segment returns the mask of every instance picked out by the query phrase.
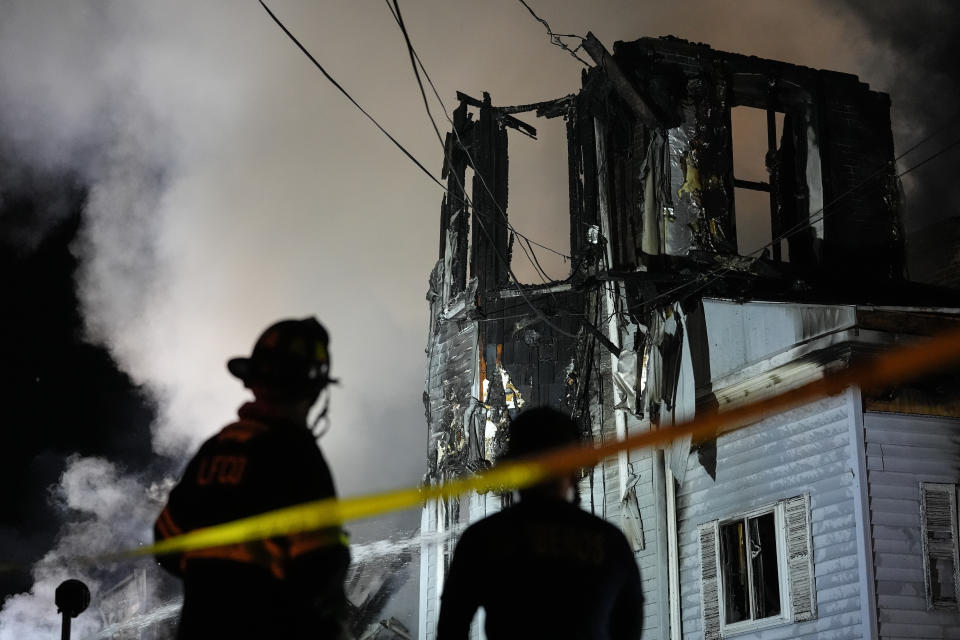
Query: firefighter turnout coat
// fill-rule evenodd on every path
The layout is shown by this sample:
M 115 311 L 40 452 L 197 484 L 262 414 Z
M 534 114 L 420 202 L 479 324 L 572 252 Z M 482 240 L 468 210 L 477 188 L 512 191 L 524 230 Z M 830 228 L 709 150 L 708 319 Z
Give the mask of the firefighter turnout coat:
M 184 600 L 177 638 L 298 637 L 322 638 L 339 636 L 346 608 L 343 583 L 350 556 L 345 537 L 339 526 L 325 530 L 157 557 L 163 567 L 183 580 Z M 260 403 L 248 403 L 239 409 L 239 419 L 205 442 L 187 467 L 156 522 L 154 535 L 158 541 L 201 528 L 305 502 L 335 497 L 335 489 L 327 463 L 306 424 L 290 422 Z

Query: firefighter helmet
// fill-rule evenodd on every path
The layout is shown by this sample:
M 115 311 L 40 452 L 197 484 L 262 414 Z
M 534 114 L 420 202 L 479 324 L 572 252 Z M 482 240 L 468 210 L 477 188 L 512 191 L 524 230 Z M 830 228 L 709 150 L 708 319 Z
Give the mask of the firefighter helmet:
M 243 381 L 246 387 L 257 386 L 288 390 L 298 395 L 315 395 L 334 380 L 329 377 L 330 359 L 328 348 L 329 338 L 327 331 L 313 316 L 308 318 L 282 320 L 268 327 L 258 339 L 250 357 L 236 357 L 229 360 L 227 366 L 231 374 Z

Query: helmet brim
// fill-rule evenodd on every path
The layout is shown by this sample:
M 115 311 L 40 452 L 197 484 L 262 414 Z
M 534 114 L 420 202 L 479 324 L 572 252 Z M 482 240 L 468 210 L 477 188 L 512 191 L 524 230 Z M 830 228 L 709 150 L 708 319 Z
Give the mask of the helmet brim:
M 252 366 L 251 359 L 247 357 L 236 357 L 228 360 L 227 365 L 228 371 L 235 377 L 245 382 L 249 378 L 252 371 Z

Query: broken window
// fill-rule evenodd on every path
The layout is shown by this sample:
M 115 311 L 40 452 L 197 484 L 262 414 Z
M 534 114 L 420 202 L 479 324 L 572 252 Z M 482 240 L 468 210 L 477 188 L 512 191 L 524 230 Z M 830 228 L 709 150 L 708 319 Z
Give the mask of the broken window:
M 774 512 L 720 524 L 720 553 L 723 582 L 725 621 L 729 623 L 766 618 L 780 614 L 780 586 L 777 541 Z
M 537 137 L 533 138 L 523 131 L 512 129 L 508 131 L 510 149 L 509 198 L 508 217 L 513 228 L 534 242 L 530 243 L 523 237 L 514 234 L 511 255 L 511 267 L 519 282 L 526 284 L 541 284 L 546 281 L 563 280 L 569 276 L 570 264 L 563 254 L 570 254 L 570 221 L 568 191 L 557 186 L 567 184 L 568 174 L 566 123 L 562 117 L 546 118 L 540 117 L 535 122 Z M 552 251 L 532 243 L 549 247 Z
M 815 601 L 808 496 L 799 496 L 726 519 L 700 525 L 704 638 L 719 638 L 726 634 L 743 632 L 783 623 L 812 619 L 815 615 Z
M 921 496 L 922 534 L 927 602 L 928 609 L 957 609 L 959 588 L 958 581 L 958 533 L 957 488 L 954 484 L 921 483 Z
M 769 245 L 767 252 L 776 261 L 788 261 L 787 241 L 782 240 L 771 245 L 773 239 L 783 232 L 779 213 L 779 177 L 783 150 L 777 145 L 784 131 L 784 114 L 773 110 L 766 110 L 745 106 L 731 108 L 731 126 L 733 134 L 734 200 L 735 205 L 738 252 L 742 255 L 749 255 Z

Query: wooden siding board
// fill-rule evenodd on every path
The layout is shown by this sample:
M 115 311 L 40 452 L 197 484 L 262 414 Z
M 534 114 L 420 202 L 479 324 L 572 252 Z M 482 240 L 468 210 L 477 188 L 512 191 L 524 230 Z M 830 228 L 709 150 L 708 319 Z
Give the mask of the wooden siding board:
M 926 598 L 924 583 L 910 583 L 882 581 L 878 581 L 876 586 L 878 595 L 905 596 Z
M 870 482 L 870 495 L 871 501 L 878 499 L 912 500 L 919 504 L 919 486 L 915 486 L 900 484 L 885 484 Z
M 904 526 L 873 525 L 873 534 L 874 540 L 891 540 L 906 543 L 912 543 L 919 540 L 920 536 L 919 528 Z
M 845 640 L 862 639 L 863 633 L 860 623 L 860 618 L 858 613 L 857 615 L 849 616 L 839 621 L 843 626 L 830 629 L 829 636 L 825 636 L 829 640 Z M 795 636 L 796 640 L 811 640 L 824 638 L 822 631 L 818 630 L 813 633 Z
M 841 571 L 815 576 L 817 590 L 820 591 L 839 586 L 857 583 L 859 579 L 859 572 L 857 568 Z
M 895 538 L 889 539 L 881 538 L 874 536 L 873 542 L 875 558 L 880 554 L 889 552 L 898 553 L 909 553 L 914 554 L 920 559 L 922 550 L 919 534 L 913 539 Z
M 908 582 L 913 582 L 922 584 L 924 581 L 924 572 L 922 567 L 899 567 L 877 566 L 875 575 L 877 580 Z
M 818 565 L 821 561 L 834 559 L 846 555 L 854 555 L 857 550 L 857 545 L 856 540 L 852 540 L 824 547 L 818 547 L 814 541 L 814 563 Z
M 876 567 L 897 568 L 918 568 L 922 570 L 922 559 L 919 554 L 909 553 L 886 552 L 878 555 L 876 562 Z
M 856 541 L 857 538 L 855 529 L 841 529 L 822 534 L 813 536 L 813 544 L 815 548 L 825 548 L 842 544 L 852 541 Z
M 886 432 L 905 433 L 924 435 L 945 436 L 949 437 L 957 435 L 957 420 L 948 418 L 919 416 L 904 414 L 882 414 L 870 412 L 865 412 L 865 423 L 869 431 L 878 433 L 878 438 L 884 438 Z
M 936 625 L 941 627 L 945 625 L 956 624 L 955 619 L 949 612 L 939 611 L 926 611 L 924 607 L 924 610 L 901 610 L 894 612 L 884 612 L 880 614 L 880 621 L 883 622 L 928 625 Z
M 859 563 L 856 557 L 847 555 L 838 557 L 831 560 L 821 562 L 816 565 L 816 577 L 827 576 L 833 573 L 845 571 L 851 569 L 857 568 Z
M 868 476 L 869 481 L 873 484 L 904 486 L 914 486 L 919 493 L 919 475 L 915 472 L 904 472 L 889 470 L 871 470 Z M 921 473 L 924 482 L 954 483 L 958 481 L 957 470 L 943 467 L 932 467 Z
M 878 607 L 883 610 L 892 611 L 922 611 L 926 612 L 926 602 L 925 597 L 912 595 L 895 595 L 886 594 L 878 596 Z
M 823 589 L 818 588 L 817 593 L 818 613 L 822 613 L 821 606 L 829 603 L 840 602 L 859 598 L 859 594 L 860 590 L 858 580 L 844 584 L 833 585 Z
M 836 600 L 831 600 L 823 602 L 818 602 L 818 615 L 823 619 L 828 619 L 831 617 L 856 611 L 859 612 L 860 603 L 859 590 L 859 584 L 852 597 L 848 597 Z
M 921 639 L 939 639 L 951 637 L 945 634 L 949 631 L 940 625 L 932 625 L 914 624 L 894 622 L 880 623 L 880 633 L 881 637 Z M 952 637 L 958 637 L 957 630 L 954 629 L 949 632 L 954 634 Z
M 854 495 L 854 486 L 850 479 L 841 477 L 836 477 L 817 484 L 816 492 L 811 495 L 811 510 L 819 509 L 825 506 L 842 502 L 853 499 Z
M 849 501 L 853 498 L 851 496 L 841 501 L 821 506 L 820 508 L 815 507 L 811 509 L 811 519 L 826 530 L 830 530 L 839 526 L 852 526 L 855 524 L 854 515 L 851 511 Z
M 919 512 L 920 498 L 919 479 L 915 486 L 911 487 L 912 497 L 899 499 L 883 498 L 871 498 L 870 505 L 872 510 L 881 512 L 904 513 Z
M 902 527 L 908 527 L 918 530 L 920 529 L 920 524 L 919 503 L 915 508 L 914 512 L 874 511 L 872 515 L 872 520 L 875 525 Z
M 867 467 L 869 471 L 879 471 L 898 472 L 926 477 L 932 472 L 949 475 L 956 470 L 956 459 L 948 460 L 943 460 L 919 458 L 893 458 L 888 456 L 881 459 L 875 457 L 867 460 Z
M 868 455 L 875 451 L 881 453 L 889 446 L 897 445 L 911 448 L 915 447 L 924 448 L 934 448 L 942 445 L 945 437 L 956 435 L 952 428 L 939 429 L 935 431 L 921 431 L 897 429 L 889 430 L 871 427 L 868 432 L 868 443 L 872 446 L 868 450 Z

